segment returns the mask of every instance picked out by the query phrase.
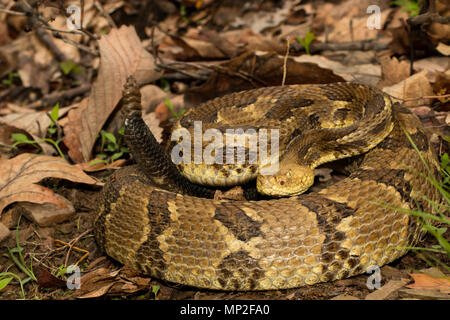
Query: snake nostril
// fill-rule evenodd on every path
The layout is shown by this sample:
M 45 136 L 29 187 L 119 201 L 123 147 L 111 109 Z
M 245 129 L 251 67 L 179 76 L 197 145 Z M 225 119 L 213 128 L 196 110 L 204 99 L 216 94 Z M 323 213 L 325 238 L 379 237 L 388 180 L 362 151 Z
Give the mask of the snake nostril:
M 284 185 L 285 183 L 285 181 L 280 181 L 280 185 Z

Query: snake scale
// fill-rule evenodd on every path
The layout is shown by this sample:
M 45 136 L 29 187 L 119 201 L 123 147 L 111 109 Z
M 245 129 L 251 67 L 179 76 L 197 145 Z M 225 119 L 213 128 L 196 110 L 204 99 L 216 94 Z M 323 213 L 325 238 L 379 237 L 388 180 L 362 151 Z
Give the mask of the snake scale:
M 197 168 L 188 164 L 176 166 L 156 141 L 141 118 L 140 95 L 136 83 L 128 79 L 123 94 L 123 108 L 126 112 L 125 137 L 137 164 L 117 170 L 100 193 L 94 226 L 96 242 L 111 258 L 154 277 L 175 283 L 203 288 L 226 290 L 261 290 L 290 288 L 341 279 L 366 272 L 370 266 L 382 266 L 405 254 L 408 246 L 415 245 L 422 235 L 421 227 L 415 218 L 395 208 L 432 210 L 424 198 L 439 202 L 439 194 L 425 176 L 439 177 L 439 165 L 420 121 L 415 115 L 380 91 L 364 85 L 349 83 L 302 85 L 262 88 L 230 94 L 207 102 L 187 112 L 174 127 L 192 129 L 193 120 L 202 120 L 206 129 L 215 125 L 222 131 L 229 126 L 280 128 L 281 175 L 262 181 L 266 184 L 290 184 L 282 177 L 288 174 L 283 164 L 313 168 L 321 163 L 360 154 L 347 177 L 316 192 L 293 191 L 294 196 L 254 201 L 213 200 L 214 188 L 193 183 L 197 171 L 215 180 L 235 175 L 239 181 L 242 171 L 256 173 L 254 166 L 220 167 L 214 165 Z

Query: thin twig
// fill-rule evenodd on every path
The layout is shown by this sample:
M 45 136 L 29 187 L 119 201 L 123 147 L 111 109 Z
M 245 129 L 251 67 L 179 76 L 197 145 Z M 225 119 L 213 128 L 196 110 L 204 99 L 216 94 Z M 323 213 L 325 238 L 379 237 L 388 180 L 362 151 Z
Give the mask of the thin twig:
M 67 267 L 68 261 L 72 248 L 73 248 L 80 251 L 87 252 L 86 250 L 78 248 L 79 247 L 74 247 L 74 244 L 79 241 L 82 237 L 92 231 L 90 230 L 92 229 L 88 229 L 72 240 L 68 243 L 65 242 L 60 240 L 55 240 L 56 242 L 64 244 L 68 246 L 69 247 L 68 251 L 66 255 L 64 266 Z M 76 264 L 77 264 L 80 262 L 78 261 Z
M 376 38 L 371 40 L 365 40 L 349 42 L 335 42 L 315 43 L 311 43 L 309 48 L 311 53 L 315 53 L 326 50 L 335 51 L 368 51 L 372 50 L 379 51 L 388 48 L 389 43 L 376 41 Z M 303 51 L 305 50 L 301 44 L 297 42 L 294 42 L 290 45 L 292 50 L 296 52 Z
M 244 71 L 239 70 L 237 71 L 233 71 L 222 66 L 211 66 L 212 69 L 220 73 L 229 74 L 227 75 L 235 76 L 239 77 L 253 84 L 253 80 L 254 81 L 258 82 L 264 86 L 269 86 L 269 84 L 262 80 L 257 78 L 254 76 Z
M 11 15 L 22 16 L 26 16 L 27 14 L 23 12 L 21 12 L 10 10 L 4 8 L 0 8 L 0 12 L 6 13 Z
M 428 24 L 434 22 L 436 22 L 442 24 L 446 24 L 450 23 L 450 16 L 444 17 L 440 16 L 439 14 L 430 12 L 426 12 L 426 13 L 407 19 L 408 23 L 412 25 L 417 25 Z
M 69 34 L 86 35 L 90 38 L 94 40 L 98 40 L 101 38 L 84 29 L 83 28 L 75 30 L 64 30 L 56 29 L 47 25 L 43 25 L 42 28 L 46 29 L 55 33 L 65 33 Z M 58 35 L 58 38 L 63 36 Z
M 94 1 L 94 4 L 97 9 L 105 18 L 109 24 L 112 28 L 117 28 L 117 26 L 113 19 L 112 18 L 109 14 L 110 13 L 106 12 L 98 1 Z
M 38 38 L 54 55 L 57 60 L 61 62 L 67 60 L 66 55 L 57 47 L 53 41 L 52 37 L 40 26 L 39 21 L 40 21 L 37 17 L 38 13 L 36 13 L 34 9 L 25 1 L 18 2 L 18 4 L 23 11 L 29 16 L 28 19 L 32 27 L 35 31 L 35 33 Z
M 450 94 L 445 94 L 447 95 L 438 95 L 428 96 L 424 96 L 413 98 L 399 98 L 392 96 L 394 98 L 400 100 L 404 102 L 413 101 L 424 99 L 435 99 L 446 98 L 450 97 Z
M 0 147 L 12 149 L 12 148 L 16 148 L 14 146 L 2 143 L 1 141 L 0 143 Z
M 92 49 L 86 46 L 76 42 L 61 35 L 57 33 L 55 33 L 53 34 L 55 38 L 58 38 L 69 44 L 74 46 L 83 51 L 92 55 L 96 57 L 99 57 L 100 55 L 98 51 L 94 49 Z
M 53 105 L 57 102 L 63 100 L 70 99 L 77 96 L 82 95 L 89 91 L 91 87 L 91 83 L 85 83 L 80 86 L 73 88 L 67 90 L 54 92 L 45 96 L 41 99 L 27 106 L 27 108 L 39 108 L 45 106 Z
M 172 67 L 169 66 L 165 64 L 156 63 L 155 61 L 155 65 L 160 68 L 172 71 L 177 72 L 191 78 L 199 80 L 206 80 L 209 78 L 198 74 L 186 71 Z
M 284 86 L 285 84 L 286 77 L 287 73 L 287 61 L 289 54 L 290 45 L 289 44 L 289 40 L 287 37 L 286 42 L 287 42 L 286 49 L 286 53 L 284 58 L 283 67 L 283 71 L 282 84 L 280 85 Z

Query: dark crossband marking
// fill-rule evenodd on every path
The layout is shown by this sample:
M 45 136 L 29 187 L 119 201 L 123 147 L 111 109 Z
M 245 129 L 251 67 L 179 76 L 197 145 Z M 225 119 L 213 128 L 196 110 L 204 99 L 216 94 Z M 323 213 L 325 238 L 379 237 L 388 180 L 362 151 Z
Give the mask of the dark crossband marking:
M 260 228 L 262 223 L 255 221 L 245 214 L 245 212 L 236 206 L 232 205 L 223 204 L 217 207 L 215 213 L 214 218 L 221 222 L 225 226 L 233 233 L 236 238 L 240 240 L 245 242 L 249 241 L 253 237 L 263 236 Z
M 384 97 L 382 94 L 376 93 L 371 100 L 367 100 L 365 104 L 365 115 L 370 116 L 378 113 L 383 110 L 385 106 L 385 102 Z
M 256 287 L 258 280 L 264 276 L 264 271 L 258 266 L 258 260 L 252 258 L 245 250 L 241 250 L 226 256 L 218 267 L 219 273 L 219 277 L 218 281 L 223 288 L 238 290 L 244 288 L 247 290 L 251 290 Z M 234 272 L 229 271 L 234 269 Z
M 160 244 L 157 237 L 163 233 L 170 223 L 170 212 L 168 208 L 168 193 L 155 190 L 153 190 L 149 198 L 148 206 L 147 206 L 150 229 L 147 240 L 140 246 L 136 254 L 136 260 L 143 265 L 151 265 L 151 273 L 158 277 L 162 277 L 162 273 L 166 268 L 166 264 L 163 256 L 164 252 L 160 248 Z
M 347 117 L 348 113 L 351 112 L 351 109 L 347 108 L 339 108 L 334 112 L 332 120 L 333 122 L 340 121 L 344 121 Z
M 379 183 L 394 187 L 399 193 L 404 201 L 411 202 L 410 194 L 412 188 L 408 181 L 405 180 L 405 171 L 396 169 L 387 169 L 383 170 L 358 170 L 351 174 L 349 178 L 357 178 L 361 180 L 374 180 Z
M 421 131 L 419 130 L 414 134 L 410 135 L 411 137 L 411 138 L 418 149 L 420 151 L 427 151 L 429 147 L 428 140 L 427 136 Z

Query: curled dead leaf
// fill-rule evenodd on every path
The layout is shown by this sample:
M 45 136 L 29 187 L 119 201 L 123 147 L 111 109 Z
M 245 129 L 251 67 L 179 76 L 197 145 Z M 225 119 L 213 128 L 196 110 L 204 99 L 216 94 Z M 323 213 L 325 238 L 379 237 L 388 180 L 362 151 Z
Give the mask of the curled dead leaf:
M 82 101 L 77 108 L 70 111 L 68 117 L 68 121 L 64 128 L 65 137 L 63 141 L 69 149 L 68 153 L 72 160 L 78 163 L 90 160 L 93 146 L 103 125 L 121 98 L 122 87 L 128 75 L 134 75 L 139 83 L 153 81 L 159 78 L 162 73 L 155 71 L 154 59 L 143 47 L 133 27 L 122 26 L 118 29 L 114 29 L 107 35 L 102 37 L 99 43 L 101 62 L 98 76 L 91 89 L 90 96 Z
M 111 271 L 105 268 L 99 268 L 84 275 L 81 279 L 81 289 L 74 292 L 74 296 L 80 298 L 97 298 L 107 294 L 111 295 L 128 294 L 136 292 L 145 288 L 149 285 L 151 279 L 148 277 L 143 277 L 139 275 L 139 273 L 126 267 L 124 267 L 119 270 Z
M 450 293 L 450 279 L 443 277 L 433 277 L 429 275 L 422 273 L 413 273 L 409 275 L 414 279 L 414 283 L 406 286 L 407 288 L 421 290 L 438 290 L 444 293 Z
M 218 71 L 214 71 L 206 82 L 201 86 L 188 89 L 185 94 L 185 99 L 186 105 L 190 106 L 197 105 L 212 98 L 233 92 L 267 86 L 282 85 L 283 73 L 284 57 L 271 53 L 250 52 L 243 54 L 214 68 Z M 301 63 L 289 58 L 286 64 L 287 71 L 285 84 L 324 83 L 329 83 L 343 81 L 345 80 L 336 74 L 331 70 L 322 68 L 316 64 L 304 62 Z
M 0 161 L 0 214 L 5 207 L 12 203 L 23 201 L 35 203 L 52 203 L 64 209 L 67 205 L 50 190 L 35 183 L 45 178 L 51 177 L 69 180 L 73 182 L 97 185 L 102 184 L 86 174 L 79 168 L 70 164 L 62 158 L 40 155 L 24 153 L 14 158 Z
M 426 96 L 430 96 L 434 95 L 433 90 L 431 86 L 427 77 L 428 71 L 424 70 L 394 85 L 387 87 L 383 88 L 383 91 L 389 94 L 395 98 L 403 99 L 418 98 Z M 417 99 L 412 101 L 407 101 L 403 104 L 408 107 L 415 106 L 419 105 Z M 426 104 L 430 102 L 430 99 L 424 99 L 420 101 L 422 104 Z

